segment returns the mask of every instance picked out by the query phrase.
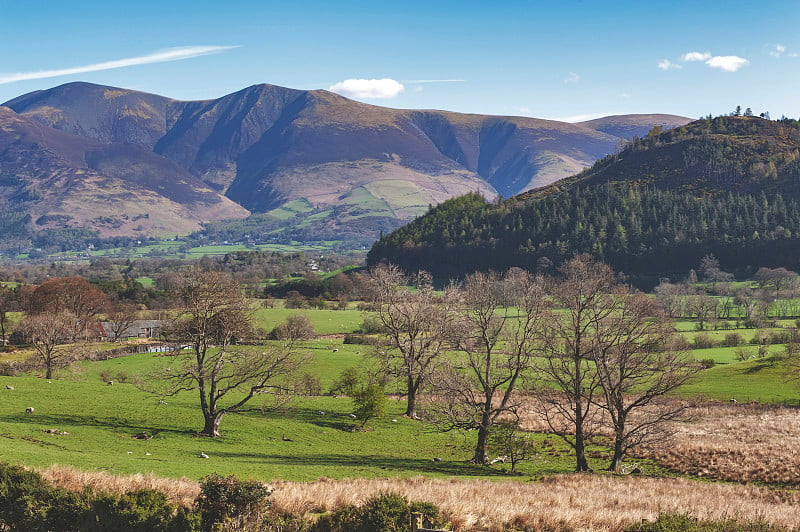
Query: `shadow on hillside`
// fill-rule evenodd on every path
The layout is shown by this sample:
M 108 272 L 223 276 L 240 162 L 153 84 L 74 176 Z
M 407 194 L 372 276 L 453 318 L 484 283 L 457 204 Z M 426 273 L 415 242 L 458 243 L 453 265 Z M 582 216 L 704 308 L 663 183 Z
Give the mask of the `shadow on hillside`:
M 75 414 L 67 415 L 62 414 L 56 415 L 50 415 L 39 413 L 27 414 L 20 414 L 0 415 L 0 421 L 14 423 L 34 423 L 51 428 L 57 428 L 87 426 L 117 429 L 121 429 L 125 432 L 130 432 L 131 436 L 141 432 L 148 432 L 152 437 L 156 437 L 159 433 L 178 434 L 184 435 L 192 431 L 165 427 L 149 424 L 132 424 L 130 420 L 116 417 L 101 417 Z
M 503 477 L 509 475 L 501 470 L 460 461 L 435 461 L 431 458 L 422 459 L 394 457 L 373 455 L 323 454 L 296 455 L 284 454 L 254 453 L 236 453 L 220 451 L 214 451 L 215 457 L 254 461 L 261 463 L 276 465 L 284 465 L 288 467 L 311 466 L 358 468 L 378 468 L 393 472 L 413 471 L 419 473 L 432 473 L 456 476 L 492 476 Z

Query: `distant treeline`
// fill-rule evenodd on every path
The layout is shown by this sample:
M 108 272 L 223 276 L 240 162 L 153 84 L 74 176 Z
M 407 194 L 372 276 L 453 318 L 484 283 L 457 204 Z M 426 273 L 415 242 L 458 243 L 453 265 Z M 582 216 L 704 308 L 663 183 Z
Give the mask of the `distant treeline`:
M 368 265 L 387 260 L 408 270 L 426 269 L 439 276 L 459 276 L 473 270 L 505 270 L 513 265 L 542 271 L 577 253 L 586 252 L 628 274 L 662 275 L 688 272 L 706 253 L 712 253 L 731 270 L 752 273 L 758 266 L 782 266 L 796 270 L 800 263 L 800 206 L 797 200 L 742 193 L 697 196 L 690 192 L 624 185 L 600 185 L 589 188 L 577 187 L 538 198 L 514 199 L 499 203 L 488 203 L 480 195 L 473 193 L 445 202 L 410 224 L 380 239 L 368 253 Z

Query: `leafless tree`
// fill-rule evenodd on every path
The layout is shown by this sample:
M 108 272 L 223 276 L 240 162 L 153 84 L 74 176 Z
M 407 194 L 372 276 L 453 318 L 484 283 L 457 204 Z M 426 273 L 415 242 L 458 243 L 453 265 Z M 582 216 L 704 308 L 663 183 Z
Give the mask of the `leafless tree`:
M 375 352 L 381 364 L 388 372 L 404 380 L 407 399 L 406 417 L 417 418 L 417 398 L 433 372 L 452 335 L 453 313 L 452 298 L 447 295 L 436 295 L 429 276 L 422 271 L 411 279 L 395 266 L 379 266 L 371 270 L 364 284 L 374 308 L 374 313 L 383 331 L 384 341 Z M 414 290 L 408 289 L 412 283 Z
M 0 345 L 5 345 L 7 337 L 7 329 L 9 324 L 8 313 L 16 308 L 16 303 L 13 290 L 0 283 Z
M 182 316 L 166 329 L 167 339 L 192 347 L 190 352 L 177 351 L 175 355 L 180 361 L 179 368 L 162 374 L 166 387 L 161 393 L 173 395 L 186 390 L 198 392 L 204 423 L 201 435 L 216 437 L 221 435 L 219 428 L 221 420 L 226 414 L 238 411 L 258 394 L 270 391 L 287 392 L 287 377 L 295 372 L 302 361 L 294 348 L 294 338 L 256 348 L 236 345 L 237 341 L 253 336 L 252 318 L 238 283 L 224 273 L 191 269 L 183 272 L 175 288 L 177 297 L 183 304 Z
M 460 354 L 437 378 L 435 384 L 438 399 L 430 405 L 431 413 L 442 428 L 477 429 L 477 438 L 472 463 L 486 464 L 488 442 L 492 427 L 501 419 L 515 416 L 522 403 L 518 390 L 526 373 L 532 369 L 537 346 L 546 315 L 545 310 L 547 303 L 542 287 L 541 278 L 535 278 L 518 269 L 502 279 L 495 273 L 477 273 L 468 275 L 459 291 L 462 308 L 459 322 L 461 331 L 456 337 L 456 346 Z
M 699 329 L 704 330 L 707 322 L 717 315 L 718 300 L 712 296 L 705 294 L 688 296 L 686 303 L 688 313 L 696 317 Z
M 24 318 L 18 325 L 18 329 L 33 346 L 39 363 L 45 370 L 45 378 L 49 379 L 53 378 L 53 370 L 66 366 L 78 358 L 80 351 L 81 344 L 87 340 L 89 331 L 86 322 L 79 320 L 73 313 L 66 311 L 58 312 L 44 312 Z
M 540 402 L 538 411 L 552 431 L 566 441 L 575 451 L 577 471 L 589 471 L 586 455 L 587 439 L 591 436 L 599 414 L 596 404 L 601 391 L 601 381 L 593 357 L 608 339 L 602 331 L 601 323 L 619 310 L 614 272 L 608 265 L 596 262 L 588 255 L 578 255 L 558 268 L 564 278 L 553 282 L 549 292 L 556 310 L 552 312 L 542 342 L 543 362 L 539 369 L 546 378 L 537 395 Z
M 122 303 L 117 303 L 107 315 L 108 323 L 106 331 L 113 342 L 119 342 L 130 328 L 137 321 L 137 310 L 135 305 Z
M 671 350 L 672 326 L 665 312 L 643 293 L 619 287 L 613 291 L 616 309 L 599 320 L 592 334 L 595 338 L 593 359 L 601 387 L 603 400 L 597 405 L 608 413 L 614 433 L 613 454 L 609 469 L 619 473 L 624 458 L 630 449 L 659 437 L 666 423 L 675 419 L 685 410 L 685 404 L 677 401 L 656 405 L 656 400 L 686 383 L 698 369 L 682 352 Z
M 770 288 L 775 290 L 774 299 L 779 300 L 781 289 L 790 289 L 795 286 L 798 276 L 796 272 L 788 270 L 785 268 L 767 268 L 761 267 L 756 273 L 754 277 L 762 289 Z

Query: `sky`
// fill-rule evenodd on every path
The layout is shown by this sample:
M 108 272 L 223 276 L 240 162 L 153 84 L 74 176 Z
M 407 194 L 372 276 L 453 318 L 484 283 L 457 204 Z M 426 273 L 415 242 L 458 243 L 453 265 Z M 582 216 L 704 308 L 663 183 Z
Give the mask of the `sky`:
M 800 3 L 795 0 L 760 1 L 606 1 L 592 0 L 534 1 L 417 1 L 391 2 L 351 0 L 326 1 L 294 0 L 229 1 L 139 0 L 131 2 L 40 0 L 0 0 L 0 103 L 29 92 L 78 80 L 133 89 L 184 100 L 217 98 L 255 84 L 267 83 L 300 89 L 326 89 L 363 102 L 390 107 L 447 110 L 471 113 L 528 116 L 574 122 L 612 114 L 665 113 L 694 117 L 731 113 L 737 105 L 778 116 L 800 117 Z

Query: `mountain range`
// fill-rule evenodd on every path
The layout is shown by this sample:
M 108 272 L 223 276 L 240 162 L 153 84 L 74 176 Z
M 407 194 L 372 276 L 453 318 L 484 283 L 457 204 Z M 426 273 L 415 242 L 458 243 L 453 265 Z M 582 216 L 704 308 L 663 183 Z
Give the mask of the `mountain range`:
M 622 115 L 575 124 L 533 118 L 488 116 L 428 110 L 400 110 L 360 103 L 323 90 L 298 90 L 270 85 L 256 85 L 214 100 L 182 101 L 137 91 L 79 82 L 25 94 L 0 106 L 0 207 L 30 216 L 28 223 L 37 229 L 82 228 L 98 232 L 101 236 L 182 234 L 199 229 L 205 222 L 244 218 L 253 213 L 266 213 L 276 227 L 305 226 L 320 235 L 350 230 L 373 238 L 381 228 L 393 228 L 449 198 L 475 190 L 489 198 L 499 195 L 507 197 L 573 175 L 618 148 L 627 139 L 644 136 L 655 125 L 670 128 L 686 124 L 690 119 L 671 115 Z

